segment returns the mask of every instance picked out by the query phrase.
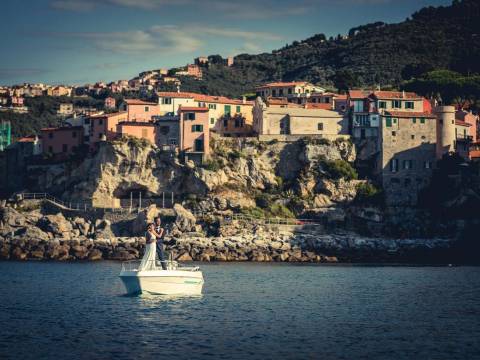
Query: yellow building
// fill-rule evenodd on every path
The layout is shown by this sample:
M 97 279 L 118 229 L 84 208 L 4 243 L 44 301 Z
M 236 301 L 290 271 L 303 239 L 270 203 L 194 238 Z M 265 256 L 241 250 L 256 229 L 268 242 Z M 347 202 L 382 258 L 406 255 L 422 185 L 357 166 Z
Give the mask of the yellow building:
M 209 109 L 209 125 L 210 129 L 220 134 L 227 136 L 244 136 L 251 132 L 253 123 L 253 117 L 252 112 L 253 106 L 253 102 L 245 99 L 233 99 L 222 96 L 213 96 L 195 93 L 185 92 L 157 92 L 161 112 L 164 114 L 171 113 L 177 113 L 180 106 L 192 106 L 205 107 Z

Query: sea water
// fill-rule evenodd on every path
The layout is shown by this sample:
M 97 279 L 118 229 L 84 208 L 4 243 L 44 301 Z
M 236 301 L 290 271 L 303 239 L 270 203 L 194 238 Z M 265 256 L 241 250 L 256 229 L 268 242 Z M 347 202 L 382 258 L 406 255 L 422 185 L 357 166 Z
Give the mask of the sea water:
M 204 294 L 200 297 L 188 298 L 153 296 L 127 296 L 118 275 L 122 264 L 114 262 L 79 263 L 17 262 L 0 262 L 0 359 L 150 359 L 358 359 L 480 359 L 480 267 L 340 265 L 314 265 L 227 263 L 200 264 L 205 278 Z

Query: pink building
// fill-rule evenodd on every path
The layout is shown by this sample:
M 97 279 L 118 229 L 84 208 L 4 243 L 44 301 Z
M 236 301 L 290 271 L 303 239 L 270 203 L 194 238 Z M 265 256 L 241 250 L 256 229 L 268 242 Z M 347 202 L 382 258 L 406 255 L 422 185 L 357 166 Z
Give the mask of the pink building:
M 120 136 L 130 136 L 138 138 L 147 140 L 153 144 L 155 144 L 156 136 L 156 127 L 153 123 L 135 122 L 120 122 L 117 126 L 117 134 Z
M 84 130 L 82 126 L 73 126 L 71 127 L 47 128 L 41 129 L 42 145 L 44 155 L 45 154 L 55 155 L 58 157 L 65 157 L 73 153 L 84 142 L 84 138 L 83 134 Z
M 469 112 L 464 110 L 460 110 L 455 112 L 455 118 L 457 122 L 464 122 L 467 124 L 469 124 L 468 129 L 466 136 L 467 135 L 472 137 L 472 141 L 475 142 L 479 140 L 478 133 L 478 123 L 479 119 L 478 115 L 475 115 L 471 112 Z
M 92 147 L 96 145 L 97 143 L 103 139 L 108 140 L 113 140 L 117 135 L 117 124 L 120 122 L 127 121 L 127 112 L 119 112 L 115 113 L 98 115 L 90 117 L 90 146 Z
M 203 74 L 201 68 L 197 65 L 193 64 L 189 64 L 188 66 L 187 64 L 187 72 L 189 76 L 192 76 L 197 78 L 201 78 Z
M 209 155 L 209 140 L 210 136 L 209 127 L 209 109 L 205 107 L 180 107 L 178 111 L 180 119 L 180 139 L 179 143 L 180 151 L 185 152 L 185 158 L 200 162 Z
M 106 109 L 115 109 L 116 107 L 116 102 L 115 98 L 111 97 L 107 97 L 105 100 L 105 104 L 104 105 Z
M 134 99 L 126 99 L 125 101 L 128 120 L 130 122 L 148 122 L 152 120 L 152 116 L 156 116 L 161 115 L 159 105 L 156 103 L 147 102 L 142 100 Z

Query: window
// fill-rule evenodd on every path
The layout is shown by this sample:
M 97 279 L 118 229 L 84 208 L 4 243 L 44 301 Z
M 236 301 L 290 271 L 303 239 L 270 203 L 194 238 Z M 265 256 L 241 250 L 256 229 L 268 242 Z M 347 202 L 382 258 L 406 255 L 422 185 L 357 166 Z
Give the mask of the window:
M 241 120 L 239 119 L 235 119 L 235 125 L 234 123 L 235 128 L 237 128 L 241 127 Z
M 103 125 L 103 119 L 99 119 L 99 125 Z
M 398 170 L 398 159 L 392 159 L 390 162 L 390 171 L 393 172 L 397 172 Z
M 215 118 L 211 117 L 213 118 L 210 118 L 210 124 L 213 124 L 211 125 L 215 124 Z
M 53 153 L 53 147 L 51 146 L 48 147 L 48 152 L 51 153 Z
M 148 137 L 148 133 L 147 129 L 142 129 L 142 138 L 146 138 Z
M 292 88 L 288 88 L 288 94 L 292 94 Z
M 241 113 L 241 106 L 236 106 L 236 113 Z
M 48 135 L 49 139 L 51 139 L 55 136 L 54 135 L 51 131 Z
M 386 101 L 379 101 L 378 104 L 378 108 L 381 109 L 386 109 Z
M 355 115 L 356 123 L 355 125 L 358 126 L 370 126 L 369 116 L 367 115 Z
M 205 107 L 206 106 L 205 102 L 199 102 L 198 105 L 200 107 Z
M 393 123 L 396 124 L 397 124 L 397 118 L 392 118 Z
M 62 147 L 62 152 L 66 153 L 68 150 L 68 145 L 67 144 L 63 144 Z
M 195 120 L 195 113 L 191 112 L 187 113 L 185 113 L 184 116 L 184 120 Z
M 408 109 L 414 109 L 414 102 L 412 101 L 406 101 L 405 104 L 405 108 Z
M 283 96 L 284 93 L 282 88 L 281 90 L 280 88 L 279 92 L 279 96 Z
M 77 132 L 75 131 L 73 132 L 72 133 L 72 138 L 76 138 L 77 136 Z
M 420 118 L 420 123 L 423 124 L 425 124 L 425 118 L 423 117 Z
M 169 132 L 169 128 L 170 130 L 169 126 L 160 126 L 159 130 L 162 135 L 167 135 Z
M 430 169 L 432 164 L 433 163 L 429 161 L 425 161 L 424 164 L 424 168 L 426 169 Z
M 412 123 L 415 124 L 416 123 L 416 119 L 414 116 L 412 119 Z
M 354 112 L 363 112 L 364 110 L 364 102 L 361 100 L 355 100 L 354 103 Z
M 231 113 L 231 106 L 229 105 L 225 105 L 224 108 L 224 114 L 226 115 L 230 115 Z
M 407 169 L 406 170 L 414 168 L 413 167 L 413 160 L 404 160 L 403 163 L 403 169 Z
M 319 131 L 323 131 L 324 130 L 323 123 L 318 123 L 318 129 Z
M 396 136 L 396 131 L 392 131 L 392 136 L 396 137 L 394 136 Z
M 386 127 L 391 127 L 392 125 L 392 121 L 391 117 L 386 117 Z
M 229 120 L 225 119 L 223 121 L 223 127 L 226 128 L 228 127 L 228 121 Z
M 415 139 L 415 135 L 411 135 L 411 139 L 414 140 Z
M 404 183 L 406 186 L 411 184 L 411 179 L 409 178 L 405 178 L 404 181 Z
M 272 90 L 272 96 L 275 97 L 276 95 L 276 90 Z
M 216 104 L 208 104 L 208 108 L 211 109 L 216 109 Z
M 192 125 L 191 131 L 194 132 L 203 132 L 203 125 Z
M 162 101 L 163 104 L 172 104 L 172 98 L 163 98 Z
M 202 139 L 196 139 L 194 145 L 194 151 L 196 151 L 200 152 L 204 151 L 204 147 L 203 143 L 204 144 Z
M 399 100 L 392 100 L 392 108 L 401 108 L 401 101 Z
M 147 106 L 145 106 L 144 110 L 146 111 L 144 112 L 149 112 L 149 107 Z

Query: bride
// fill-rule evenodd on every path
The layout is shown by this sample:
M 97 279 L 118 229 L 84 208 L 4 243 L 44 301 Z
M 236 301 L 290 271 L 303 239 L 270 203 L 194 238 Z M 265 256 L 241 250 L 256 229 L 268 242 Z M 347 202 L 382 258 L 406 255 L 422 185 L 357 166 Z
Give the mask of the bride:
M 146 246 L 144 255 L 139 266 L 139 270 L 156 270 L 156 245 L 157 235 L 154 228 L 154 224 L 150 223 L 147 227 L 146 236 Z

